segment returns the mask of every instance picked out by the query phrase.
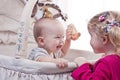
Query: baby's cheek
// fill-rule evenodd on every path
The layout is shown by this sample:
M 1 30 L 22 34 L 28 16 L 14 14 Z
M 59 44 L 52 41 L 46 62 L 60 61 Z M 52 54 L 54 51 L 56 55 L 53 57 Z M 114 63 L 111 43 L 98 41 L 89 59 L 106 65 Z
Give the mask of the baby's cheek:
M 59 44 L 59 40 L 53 40 L 53 44 L 54 46 Z

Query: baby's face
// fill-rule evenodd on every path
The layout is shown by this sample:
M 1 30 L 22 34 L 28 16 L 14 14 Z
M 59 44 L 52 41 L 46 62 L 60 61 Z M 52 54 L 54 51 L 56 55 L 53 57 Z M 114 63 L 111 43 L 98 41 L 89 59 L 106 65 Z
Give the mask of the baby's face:
M 44 40 L 44 48 L 49 52 L 47 53 L 56 52 L 60 50 L 61 50 L 62 46 L 63 48 L 64 43 L 65 31 L 63 27 L 60 23 L 56 22 L 51 22 L 50 25 L 49 23 L 45 29 Z

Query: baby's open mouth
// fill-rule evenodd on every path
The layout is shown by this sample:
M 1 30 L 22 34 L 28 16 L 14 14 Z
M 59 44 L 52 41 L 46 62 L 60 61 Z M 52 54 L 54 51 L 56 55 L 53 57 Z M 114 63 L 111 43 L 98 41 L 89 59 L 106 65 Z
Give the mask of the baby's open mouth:
M 62 45 L 58 45 L 60 46 L 57 46 L 57 50 L 58 49 L 62 48 Z

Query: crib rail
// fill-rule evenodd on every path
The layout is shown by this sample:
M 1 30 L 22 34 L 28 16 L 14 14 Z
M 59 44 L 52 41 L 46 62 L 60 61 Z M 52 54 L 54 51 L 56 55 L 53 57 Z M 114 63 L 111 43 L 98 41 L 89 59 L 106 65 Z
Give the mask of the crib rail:
M 70 62 L 68 63 L 68 67 L 64 69 L 61 69 L 57 68 L 55 64 L 54 63 L 44 62 L 37 62 L 25 59 L 19 58 L 21 59 L 17 59 L 13 57 L 6 56 L 0 55 L 0 80 L 73 80 L 70 75 L 71 72 L 76 68 L 76 64 L 72 62 Z

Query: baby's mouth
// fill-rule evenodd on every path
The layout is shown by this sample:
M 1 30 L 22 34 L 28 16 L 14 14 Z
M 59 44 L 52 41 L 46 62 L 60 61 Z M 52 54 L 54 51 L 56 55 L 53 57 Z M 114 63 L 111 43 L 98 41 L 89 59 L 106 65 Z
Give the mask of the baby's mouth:
M 58 48 L 56 49 L 61 49 L 62 47 L 62 45 L 60 45 L 56 47 Z

